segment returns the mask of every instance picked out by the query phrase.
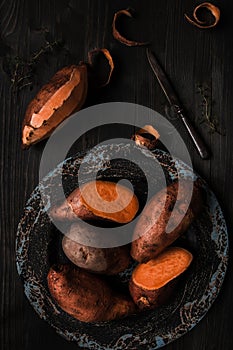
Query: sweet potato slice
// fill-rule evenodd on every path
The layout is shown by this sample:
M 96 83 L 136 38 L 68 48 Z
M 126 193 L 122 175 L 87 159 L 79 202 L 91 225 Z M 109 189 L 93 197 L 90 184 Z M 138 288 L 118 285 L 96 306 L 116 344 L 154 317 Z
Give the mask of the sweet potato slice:
M 85 322 L 94 322 L 107 321 L 126 316 L 135 312 L 136 307 L 132 300 L 129 297 L 115 293 L 110 287 L 105 280 L 98 276 L 73 266 L 67 265 L 60 265 L 60 266 L 51 268 L 48 274 L 47 278 L 49 290 L 52 296 L 59 306 L 66 312 L 78 320 Z
M 161 252 L 183 234 L 187 230 L 189 226 L 198 215 L 203 207 L 203 191 L 195 181 L 193 185 L 193 191 L 191 201 L 185 214 L 183 209 L 187 208 L 186 202 L 190 188 L 190 184 L 189 180 L 182 180 L 178 182 L 173 183 L 166 188 L 162 190 L 154 196 L 143 210 L 135 228 L 132 245 L 131 246 L 131 255 L 137 262 L 145 262 L 156 257 Z M 172 226 L 171 230 L 167 233 L 167 227 L 170 223 Z M 179 187 L 179 198 L 177 198 L 178 192 L 178 185 Z M 176 202 L 177 199 L 177 206 L 174 206 Z
M 170 247 L 160 254 L 157 258 L 150 260 L 146 263 L 140 264 L 134 269 L 129 286 L 131 295 L 134 301 L 140 309 L 155 308 L 163 304 L 168 299 L 172 292 L 179 276 L 188 268 L 191 263 L 193 258 L 191 253 L 182 248 L 174 247 Z
M 137 198 L 133 193 L 133 192 L 126 187 L 116 183 L 107 181 L 92 181 L 83 185 L 72 192 L 64 203 L 51 209 L 50 215 L 56 220 L 74 220 L 78 217 L 84 220 L 95 220 L 99 219 L 112 221 L 118 223 L 128 223 L 134 218 L 138 210 L 139 206 Z
M 22 137 L 22 142 L 23 148 L 27 148 L 45 138 L 49 136 L 57 126 L 74 112 L 80 109 L 85 101 L 87 93 L 88 80 L 87 79 L 87 69 L 85 64 L 78 65 L 72 65 L 59 70 L 52 78 L 49 83 L 43 86 L 28 106 L 26 112 L 23 124 Z

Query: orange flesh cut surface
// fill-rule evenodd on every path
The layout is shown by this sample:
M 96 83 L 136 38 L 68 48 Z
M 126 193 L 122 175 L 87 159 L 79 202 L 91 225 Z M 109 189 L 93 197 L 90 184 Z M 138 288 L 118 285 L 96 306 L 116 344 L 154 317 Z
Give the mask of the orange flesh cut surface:
M 48 100 L 38 113 L 33 113 L 30 124 L 33 128 L 38 128 L 42 126 L 44 121 L 47 121 L 51 116 L 54 112 L 54 108 L 58 109 L 70 95 L 73 91 L 74 87 L 78 85 L 80 81 L 81 77 L 80 78 L 80 73 L 77 69 L 73 69 L 69 81 L 67 82 L 56 91 L 52 97 Z
M 192 261 L 193 257 L 191 253 L 186 250 L 182 248 L 175 247 L 171 247 L 162 253 L 155 259 L 153 259 L 145 263 L 138 265 L 134 272 L 132 277 L 134 283 L 138 286 L 148 290 L 155 290 L 161 288 L 169 282 L 177 277 L 181 274 L 188 268 Z
M 126 187 L 120 185 L 112 182 L 104 181 L 94 181 L 86 184 L 81 187 L 82 191 L 81 194 L 82 200 L 85 206 L 89 208 L 92 212 L 100 215 L 104 218 L 110 218 L 115 221 L 124 223 L 132 220 L 137 212 L 139 207 L 139 204 L 137 199 L 133 192 Z

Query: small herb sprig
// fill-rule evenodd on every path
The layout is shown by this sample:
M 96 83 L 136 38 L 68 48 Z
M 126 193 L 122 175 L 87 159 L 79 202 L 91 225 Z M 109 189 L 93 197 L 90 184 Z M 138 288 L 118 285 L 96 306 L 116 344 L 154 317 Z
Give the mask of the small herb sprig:
M 225 135 L 225 131 L 220 128 L 219 126 L 219 122 L 216 117 L 211 116 L 211 100 L 209 90 L 210 90 L 208 86 L 198 85 L 197 87 L 197 91 L 201 98 L 201 115 L 198 119 L 199 124 L 201 124 L 205 123 L 207 126 L 211 134 L 216 133 L 220 134 L 221 135 Z
M 51 41 L 46 41 L 44 46 L 37 51 L 32 54 L 27 60 L 19 56 L 13 56 L 15 57 L 9 56 L 5 57 L 5 61 L 4 62 L 3 67 L 5 71 L 9 76 L 11 81 L 11 86 L 15 92 L 15 90 L 21 90 L 27 86 L 31 86 L 33 83 L 33 74 L 34 70 L 40 59 L 43 55 L 47 53 L 52 52 L 62 44 L 58 41 L 49 42 Z

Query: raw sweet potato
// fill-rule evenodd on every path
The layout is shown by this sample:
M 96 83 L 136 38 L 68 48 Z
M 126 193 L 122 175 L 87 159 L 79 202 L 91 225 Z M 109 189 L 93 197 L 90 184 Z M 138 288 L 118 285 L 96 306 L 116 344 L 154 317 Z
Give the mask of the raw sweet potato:
M 139 206 L 137 198 L 133 193 L 133 192 L 126 187 L 116 183 L 107 181 L 92 181 L 83 185 L 72 192 L 64 203 L 51 209 L 50 215 L 56 220 L 74 220 L 78 217 L 84 220 L 107 220 L 118 223 L 128 223 L 134 218 L 138 210 Z M 111 206 L 111 212 L 109 209 Z
M 63 250 L 67 257 L 76 265 L 89 271 L 102 274 L 112 275 L 117 274 L 125 270 L 128 266 L 130 262 L 130 255 L 128 246 L 123 246 L 111 248 L 98 248 L 85 245 L 79 243 L 81 237 L 85 237 L 86 241 L 91 235 L 91 238 L 95 237 L 96 231 L 98 231 L 98 227 L 96 227 L 89 225 L 85 225 L 81 222 L 77 222 L 71 225 L 70 230 L 63 238 L 62 243 Z M 96 240 L 98 237 L 96 234 Z
M 156 258 L 147 262 L 147 263 L 138 265 L 133 272 L 129 285 L 131 295 L 134 301 L 140 309 L 155 308 L 161 305 L 169 298 L 180 275 L 188 268 L 191 263 L 193 258 L 191 253 L 182 248 L 174 247 L 169 247 Z
M 66 312 L 78 320 L 85 322 L 92 322 L 107 321 L 126 316 L 135 312 L 136 307 L 130 297 L 116 294 L 105 281 L 101 277 L 90 273 L 77 267 L 66 265 L 62 265 L 55 268 L 51 268 L 47 276 L 48 286 L 52 296 L 60 307 Z
M 199 213 L 203 206 L 203 198 L 201 188 L 194 182 L 192 197 L 187 211 L 184 214 L 184 209 L 188 207 L 186 203 L 188 192 L 190 189 L 190 182 L 187 180 L 182 180 L 178 182 L 173 183 L 163 190 L 158 193 L 152 198 L 143 211 L 139 219 L 135 228 L 132 245 L 131 246 L 131 256 L 139 262 L 145 262 L 156 257 L 161 251 L 171 244 L 182 234 L 187 230 L 189 226 Z M 167 226 L 170 225 L 172 228 L 167 233 Z M 178 187 L 179 185 L 180 196 L 177 198 Z M 177 200 L 177 206 L 174 206 L 176 201 Z
M 26 113 L 24 118 L 22 136 L 22 143 L 24 148 L 27 148 L 32 145 L 49 136 L 57 126 L 74 112 L 80 109 L 85 101 L 87 93 L 88 80 L 87 79 L 87 69 L 85 64 L 80 64 L 79 66 L 73 65 L 64 68 L 58 71 L 52 78 L 49 83 L 43 86 L 36 96 L 27 107 Z

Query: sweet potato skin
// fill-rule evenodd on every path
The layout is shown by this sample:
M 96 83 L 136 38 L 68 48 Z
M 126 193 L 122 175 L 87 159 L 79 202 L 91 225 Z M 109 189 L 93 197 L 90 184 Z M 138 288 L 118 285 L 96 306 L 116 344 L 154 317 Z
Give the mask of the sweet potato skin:
M 77 222 L 72 225 L 69 232 L 63 237 L 62 243 L 62 247 L 65 254 L 76 266 L 83 268 L 91 272 L 102 274 L 111 275 L 117 274 L 125 270 L 129 265 L 131 259 L 129 250 L 129 246 L 123 246 L 111 248 L 102 248 L 92 247 L 85 245 L 79 243 L 80 236 L 88 237 L 92 234 L 91 227 L 89 229 L 87 225 L 82 225 L 82 222 Z M 98 228 L 94 227 L 92 230 L 97 230 Z
M 51 207 L 50 213 L 51 217 L 56 220 L 67 221 L 65 220 L 72 221 L 76 221 L 77 217 L 83 220 L 94 220 L 98 218 L 91 212 L 81 204 L 81 193 L 79 188 L 78 188 L 73 191 L 63 203 L 57 205 L 52 208 Z
M 127 193 L 132 193 L 132 199 L 128 206 L 118 212 L 112 213 L 108 213 L 101 211 L 95 210 L 88 205 L 82 197 L 80 188 L 75 189 L 68 197 L 65 202 L 52 208 L 49 214 L 56 220 L 69 220 L 73 221 L 77 220 L 77 217 L 85 221 L 92 220 L 106 220 L 119 223 L 126 223 L 131 221 L 135 216 L 138 210 L 139 206 L 138 199 L 130 190 L 123 186 L 119 185 L 122 191 L 127 191 Z M 114 182 L 104 181 L 96 181 L 96 187 L 102 191 L 108 192 L 108 195 L 115 190 L 116 185 Z M 89 182 L 83 186 L 88 186 L 93 184 L 94 182 Z M 111 203 L 110 197 L 108 202 Z
M 158 289 L 154 290 L 147 290 L 141 287 L 136 285 L 131 278 L 130 282 L 129 283 L 129 287 L 130 293 L 134 302 L 140 310 L 153 309 L 154 309 L 162 305 L 169 299 L 173 292 L 176 286 L 178 279 L 178 278 L 169 282 L 169 283 L 162 287 Z
M 194 182 L 192 198 L 189 207 L 181 221 L 180 218 L 183 214 L 183 206 L 186 199 L 189 184 L 188 180 L 182 180 L 179 184 L 181 187 L 181 197 L 178 204 L 178 208 L 173 209 L 176 200 L 178 188 L 178 184 L 177 182 L 170 185 L 168 187 L 157 194 L 152 198 L 143 211 L 138 221 L 133 235 L 134 239 L 131 246 L 131 256 L 138 262 L 142 263 L 154 258 L 167 247 L 171 244 L 184 233 L 192 222 L 197 217 L 203 206 L 203 194 L 202 189 Z M 167 224 L 173 210 L 174 217 L 173 222 L 175 227 L 171 232 L 166 233 Z M 165 205 L 163 208 L 164 198 L 165 200 Z
M 132 300 L 131 298 L 121 295 L 115 295 L 113 298 L 113 303 L 111 303 L 110 308 L 109 310 L 108 308 L 108 314 L 104 319 L 104 321 L 109 321 L 128 316 L 136 313 L 137 311 L 136 305 L 135 304 Z
M 115 294 L 104 280 L 99 276 L 91 274 L 79 268 L 69 265 L 61 265 L 56 267 L 52 267 L 49 271 L 47 278 L 48 286 L 50 293 L 59 306 L 66 312 L 75 318 L 83 322 L 94 322 L 109 321 L 118 318 L 123 317 L 135 312 L 135 305 L 131 299 L 125 296 Z
M 22 140 L 22 144 L 23 148 L 27 148 L 45 138 L 48 137 L 59 124 L 73 113 L 81 108 L 86 99 L 88 83 L 87 76 L 87 69 L 85 64 L 78 65 L 80 66 L 73 65 L 65 67 L 60 70 L 51 78 L 50 82 L 43 86 L 28 106 L 25 115 L 23 123 Z M 50 115 L 45 112 L 44 119 L 41 115 L 41 125 L 37 127 L 33 123 L 32 117 L 38 115 L 38 114 L 49 100 L 53 97 L 55 93 L 72 79 L 73 74 L 76 74 L 76 81 L 70 86 L 70 90 L 66 91 L 66 95 L 59 98 Z

